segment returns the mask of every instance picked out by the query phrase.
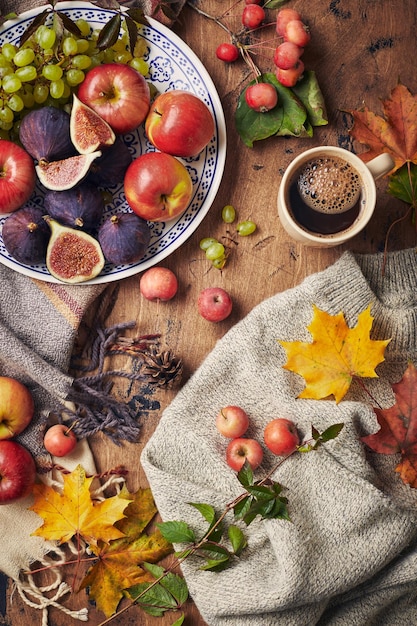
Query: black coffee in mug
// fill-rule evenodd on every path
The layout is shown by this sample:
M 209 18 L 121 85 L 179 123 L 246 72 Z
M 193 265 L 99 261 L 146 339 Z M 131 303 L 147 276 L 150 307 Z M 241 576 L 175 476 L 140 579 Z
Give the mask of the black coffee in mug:
M 343 231 L 351 227 L 359 216 L 361 204 L 361 179 L 359 173 L 350 163 L 339 157 L 338 156 L 318 156 L 305 163 L 295 174 L 289 185 L 289 205 L 294 218 L 303 228 L 316 234 L 329 235 Z

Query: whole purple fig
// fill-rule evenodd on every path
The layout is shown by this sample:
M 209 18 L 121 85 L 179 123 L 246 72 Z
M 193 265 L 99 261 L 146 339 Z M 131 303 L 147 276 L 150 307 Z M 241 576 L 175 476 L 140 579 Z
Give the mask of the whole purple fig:
M 106 260 L 116 265 L 128 264 L 136 262 L 142 258 L 146 251 L 149 244 L 151 234 L 150 229 L 146 221 L 135 214 L 128 212 L 110 216 L 100 227 L 98 234 L 98 239 Z
M 4 222 L 2 230 L 2 236 L 4 245 L 6 249 L 13 258 L 19 262 L 26 265 L 31 265 L 45 262 L 46 256 L 46 252 L 50 236 L 50 230 L 43 217 L 44 213 L 41 209 L 27 206 L 24 206 L 8 216 Z

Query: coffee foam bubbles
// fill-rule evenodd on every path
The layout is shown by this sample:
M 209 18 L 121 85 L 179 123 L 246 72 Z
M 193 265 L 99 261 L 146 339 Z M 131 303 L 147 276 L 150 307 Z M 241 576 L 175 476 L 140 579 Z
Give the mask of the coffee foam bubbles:
M 322 213 L 333 214 L 342 213 L 352 208 L 358 201 L 361 190 L 361 181 L 359 173 L 350 163 L 338 157 L 325 156 L 312 159 L 304 165 L 298 178 L 298 190 L 305 204 L 314 210 Z

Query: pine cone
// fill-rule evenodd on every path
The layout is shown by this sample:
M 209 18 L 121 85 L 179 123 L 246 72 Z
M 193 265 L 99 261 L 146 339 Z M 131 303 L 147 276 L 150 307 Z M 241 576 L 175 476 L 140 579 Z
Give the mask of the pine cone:
M 150 383 L 163 387 L 172 387 L 181 381 L 183 370 L 183 365 L 182 360 L 174 356 L 170 350 L 159 350 L 157 346 L 150 346 L 149 350 L 143 352 L 143 364 L 141 373 L 148 377 Z

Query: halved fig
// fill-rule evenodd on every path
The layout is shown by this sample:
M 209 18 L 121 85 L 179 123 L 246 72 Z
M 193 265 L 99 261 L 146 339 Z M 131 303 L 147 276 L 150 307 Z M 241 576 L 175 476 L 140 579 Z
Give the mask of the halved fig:
M 94 278 L 102 271 L 105 261 L 99 242 L 87 233 L 60 224 L 49 216 L 44 217 L 51 230 L 51 235 L 46 254 L 46 264 L 51 275 L 63 282 L 73 284 L 85 282 Z
M 98 115 L 95 111 L 85 104 L 80 101 L 74 93 L 70 119 L 70 134 L 72 143 L 80 154 L 88 154 L 107 147 L 113 145 L 116 138 L 115 134 L 107 122 Z
M 82 181 L 88 173 L 92 162 L 101 155 L 101 151 L 97 151 L 90 154 L 84 155 L 77 155 L 64 159 L 50 162 L 41 160 L 35 167 L 39 180 L 47 189 L 59 191 L 70 189 Z
M 51 161 L 63 159 L 73 155 L 77 153 L 71 141 L 70 134 L 70 115 L 65 111 L 52 106 L 48 106 L 29 111 L 22 119 L 19 130 L 19 139 L 23 146 L 32 157 L 38 161 Z

